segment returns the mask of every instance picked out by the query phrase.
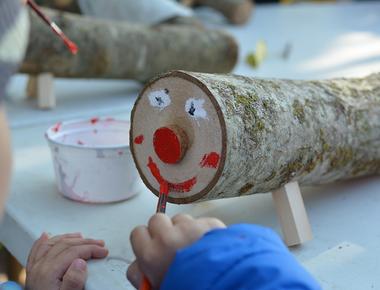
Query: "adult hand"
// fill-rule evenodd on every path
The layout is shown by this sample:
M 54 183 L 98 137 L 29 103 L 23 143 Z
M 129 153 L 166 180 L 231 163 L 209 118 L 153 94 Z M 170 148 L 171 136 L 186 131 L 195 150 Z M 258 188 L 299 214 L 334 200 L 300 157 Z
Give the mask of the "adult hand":
M 188 215 L 181 214 L 171 218 L 164 214 L 158 213 L 151 217 L 147 226 L 140 226 L 134 229 L 131 234 L 131 242 L 133 250 L 136 256 L 136 260 L 129 266 L 127 273 L 127 277 L 134 287 L 138 288 L 145 274 L 154 289 L 159 289 L 161 283 L 175 256 L 177 250 L 186 247 L 199 239 L 207 232 L 215 228 L 223 228 L 226 224 L 215 218 L 201 218 L 195 219 Z
M 36 241 L 31 250 L 28 260 L 26 270 L 26 290 L 39 290 L 43 289 L 56 290 L 83 290 L 87 276 L 87 267 L 86 260 L 93 258 L 103 258 L 107 256 L 108 252 L 102 240 L 86 239 L 79 233 L 74 233 L 61 235 L 49 238 L 47 234 L 43 233 L 40 238 Z

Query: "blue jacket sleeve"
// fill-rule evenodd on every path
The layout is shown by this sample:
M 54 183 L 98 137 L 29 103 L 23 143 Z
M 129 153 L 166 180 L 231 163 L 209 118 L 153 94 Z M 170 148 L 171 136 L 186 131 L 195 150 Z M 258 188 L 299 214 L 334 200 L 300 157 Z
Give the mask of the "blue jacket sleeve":
M 160 290 L 289 290 L 321 290 L 320 286 L 302 266 L 298 263 L 279 238 L 272 230 L 258 226 L 241 224 L 232 226 L 225 229 L 219 229 L 210 231 L 194 244 L 177 252 L 176 256 L 165 277 Z

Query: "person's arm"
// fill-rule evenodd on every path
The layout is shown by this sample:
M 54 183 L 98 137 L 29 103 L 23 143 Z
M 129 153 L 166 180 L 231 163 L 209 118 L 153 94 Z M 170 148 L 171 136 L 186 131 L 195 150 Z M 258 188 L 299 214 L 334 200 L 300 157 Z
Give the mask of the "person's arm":
M 177 289 L 186 290 L 212 290 L 229 290 L 234 289 L 267 290 L 271 289 L 282 290 L 314 290 L 321 289 L 319 285 L 293 257 L 277 235 L 269 229 L 253 225 L 247 225 L 243 224 L 209 232 L 198 241 L 185 249 L 179 250 L 164 279 L 160 289 L 165 290 Z
M 253 225 L 236 225 L 225 228 L 222 222 L 215 219 L 194 219 L 188 216 L 179 215 L 170 220 L 170 218 L 161 214 L 153 216 L 147 227 L 140 227 L 131 233 L 131 243 L 136 256 L 136 261 L 129 267 L 127 275 L 132 284 L 138 289 L 143 274 L 147 276 L 154 289 L 167 290 L 179 289 L 184 290 L 265 290 L 317 290 L 321 289 L 319 285 L 293 257 L 277 235 L 269 229 Z

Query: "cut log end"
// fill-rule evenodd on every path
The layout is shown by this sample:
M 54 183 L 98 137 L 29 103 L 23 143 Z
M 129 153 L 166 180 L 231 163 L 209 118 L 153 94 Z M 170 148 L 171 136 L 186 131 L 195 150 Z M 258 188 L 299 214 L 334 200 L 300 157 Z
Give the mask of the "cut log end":
M 200 198 L 210 190 L 219 178 L 223 168 L 224 159 L 220 156 L 225 156 L 225 137 L 224 122 L 221 118 L 220 109 L 211 96 L 210 92 L 193 78 L 185 73 L 178 72 L 166 77 L 158 78 L 151 82 L 140 95 L 132 112 L 131 137 L 131 148 L 137 167 L 144 182 L 155 194 L 159 195 L 160 177 L 168 182 L 169 186 L 169 201 L 175 203 L 186 203 L 194 201 Z M 139 136 L 144 136 L 144 142 L 138 145 L 134 140 Z M 159 169 L 160 176 L 152 172 L 152 165 Z M 164 136 L 167 140 L 161 140 Z M 182 151 L 176 149 L 182 147 Z

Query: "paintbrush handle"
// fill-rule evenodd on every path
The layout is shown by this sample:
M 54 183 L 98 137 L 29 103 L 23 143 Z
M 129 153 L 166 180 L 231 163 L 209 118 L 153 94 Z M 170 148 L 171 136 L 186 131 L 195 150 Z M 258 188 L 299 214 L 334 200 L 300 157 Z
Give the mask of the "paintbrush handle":
M 27 0 L 27 3 L 38 15 L 42 19 L 50 26 L 52 25 L 52 20 L 42 12 L 37 4 L 32 0 Z

